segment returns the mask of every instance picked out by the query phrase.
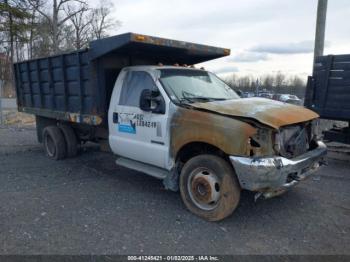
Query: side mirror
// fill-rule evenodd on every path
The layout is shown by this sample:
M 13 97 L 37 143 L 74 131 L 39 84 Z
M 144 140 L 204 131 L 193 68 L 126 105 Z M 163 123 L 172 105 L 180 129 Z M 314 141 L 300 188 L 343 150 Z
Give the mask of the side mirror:
M 140 109 L 144 111 L 152 111 L 151 109 L 151 105 L 152 91 L 148 89 L 146 89 L 141 92 L 139 104 Z
M 155 113 L 164 114 L 165 112 L 165 103 L 163 99 L 160 95 L 160 91 L 153 91 L 149 89 L 146 89 L 141 92 L 139 104 L 140 109 L 147 112 L 151 112 Z

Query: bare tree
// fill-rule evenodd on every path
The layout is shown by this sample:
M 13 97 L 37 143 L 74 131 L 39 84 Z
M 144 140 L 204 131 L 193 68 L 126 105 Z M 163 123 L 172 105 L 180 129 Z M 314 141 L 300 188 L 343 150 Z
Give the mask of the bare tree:
M 50 55 L 63 51 L 84 48 L 90 40 L 107 36 L 108 32 L 115 28 L 120 26 L 121 23 L 111 17 L 111 12 L 113 5 L 109 0 L 100 3 L 98 7 L 94 8 L 89 7 L 86 0 L 0 0 L 0 52 L 5 52 L 10 58 L 11 62 L 24 59 Z
M 92 38 L 95 39 L 100 39 L 107 36 L 107 31 L 114 27 L 114 28 L 118 29 L 121 25 L 121 22 L 110 17 L 110 13 L 113 7 L 113 3 L 109 1 L 104 1 L 100 0 L 99 6 L 97 8 L 93 8 L 91 13 L 91 17 L 90 18 L 91 22 Z
M 281 88 L 283 85 L 286 78 L 286 76 L 279 71 L 278 71 L 275 77 L 275 84 L 276 88 Z
M 32 56 L 33 58 L 47 56 L 51 54 L 51 48 L 52 44 L 51 37 L 51 32 L 50 25 L 47 20 L 40 17 L 38 21 L 36 23 L 37 26 L 33 34 L 32 51 L 31 49 Z
M 76 49 L 80 49 L 86 46 L 88 43 L 90 39 L 91 35 L 91 16 L 88 15 L 89 9 L 86 3 L 82 2 L 77 6 L 68 6 L 66 12 L 67 17 L 70 17 L 70 20 L 72 24 L 74 32 L 74 46 Z M 78 13 L 77 10 L 81 10 Z
M 264 88 L 268 88 L 268 89 L 272 88 L 272 87 L 274 83 L 274 77 L 270 75 L 266 75 L 262 77 L 262 85 Z
M 38 31 L 37 22 L 38 16 L 37 18 L 37 13 L 36 9 L 38 8 L 40 1 L 41 0 L 33 0 L 33 3 L 34 7 L 32 7 L 27 1 L 28 5 L 28 9 L 31 14 L 31 16 L 29 20 L 29 24 L 30 26 L 28 34 L 27 53 L 29 59 L 33 58 L 33 43 L 35 39 L 35 37 Z
M 27 0 L 35 10 L 41 14 L 47 21 L 50 27 L 50 31 L 52 42 L 52 49 L 53 53 L 58 53 L 60 50 L 60 43 L 62 30 L 64 27 L 65 23 L 75 15 L 83 11 L 81 8 L 78 8 L 74 11 L 69 13 L 69 15 L 62 15 L 68 7 L 70 5 L 78 3 L 86 3 L 82 0 L 53 0 L 49 2 L 51 13 L 47 12 L 48 5 L 46 1 L 42 0 L 38 3 L 38 0 Z M 84 8 L 86 7 L 81 7 Z
M 8 14 L 9 27 L 10 43 L 10 54 L 11 63 L 15 62 L 14 61 L 14 40 L 13 23 L 13 15 L 11 11 L 9 11 Z M 9 5 L 8 0 L 6 0 L 3 2 L 7 5 Z
M 238 88 L 244 90 L 249 90 L 251 86 L 251 82 L 252 80 L 250 76 L 243 76 L 238 79 Z
M 236 74 L 232 74 L 231 76 L 226 78 L 225 80 L 232 88 L 236 88 L 238 86 L 237 81 L 238 79 Z
M 291 77 L 289 81 L 289 84 L 290 86 L 298 88 L 299 87 L 305 87 L 305 83 L 302 78 L 299 78 L 301 77 L 294 75 L 296 76 Z

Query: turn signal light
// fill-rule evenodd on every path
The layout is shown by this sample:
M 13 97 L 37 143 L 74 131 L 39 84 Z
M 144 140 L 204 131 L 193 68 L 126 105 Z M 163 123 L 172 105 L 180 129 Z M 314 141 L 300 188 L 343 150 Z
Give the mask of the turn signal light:
M 145 40 L 145 36 L 141 35 L 137 35 L 136 38 L 136 40 L 140 41 L 144 41 Z

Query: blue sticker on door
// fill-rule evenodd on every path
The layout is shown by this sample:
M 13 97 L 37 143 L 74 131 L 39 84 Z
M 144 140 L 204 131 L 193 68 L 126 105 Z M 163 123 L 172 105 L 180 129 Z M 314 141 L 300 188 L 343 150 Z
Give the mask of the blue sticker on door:
M 136 134 L 136 127 L 131 125 L 119 124 L 118 127 L 118 131 L 121 132 L 127 133 Z
M 119 116 L 118 131 L 120 132 L 132 134 L 136 134 L 136 129 L 135 114 L 129 113 L 120 113 Z

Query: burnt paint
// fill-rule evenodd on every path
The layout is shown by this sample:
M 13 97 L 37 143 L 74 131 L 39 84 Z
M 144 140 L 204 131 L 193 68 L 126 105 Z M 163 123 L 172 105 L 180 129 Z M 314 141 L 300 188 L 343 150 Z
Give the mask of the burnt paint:
M 214 146 L 218 148 L 228 155 L 246 155 L 248 151 L 248 143 L 249 137 L 256 134 L 257 129 L 247 123 L 219 115 L 192 109 L 179 107 L 174 114 L 171 121 L 171 154 L 174 158 L 182 147 L 189 143 L 196 142 L 203 142 Z
M 192 106 L 199 109 L 208 110 L 212 112 L 228 116 L 248 118 L 253 119 L 263 124 L 271 127 L 277 129 L 283 126 L 289 125 L 302 122 L 304 122 L 320 117 L 317 113 L 303 107 L 267 99 L 261 98 L 245 98 L 243 99 L 237 99 L 231 100 L 192 104 Z

